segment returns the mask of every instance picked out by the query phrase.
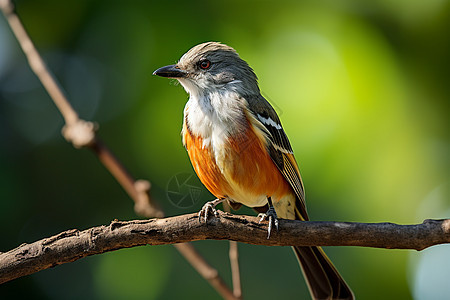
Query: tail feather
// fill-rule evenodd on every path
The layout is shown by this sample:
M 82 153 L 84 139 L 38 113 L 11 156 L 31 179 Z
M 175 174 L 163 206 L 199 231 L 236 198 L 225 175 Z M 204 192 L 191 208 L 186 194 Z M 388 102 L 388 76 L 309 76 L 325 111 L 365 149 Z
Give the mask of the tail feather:
M 292 247 L 302 268 L 303 273 L 306 279 L 309 290 L 314 300 L 320 300 L 343 299 L 353 300 L 354 296 L 351 290 L 344 280 L 333 265 L 324 252 L 320 247 Z

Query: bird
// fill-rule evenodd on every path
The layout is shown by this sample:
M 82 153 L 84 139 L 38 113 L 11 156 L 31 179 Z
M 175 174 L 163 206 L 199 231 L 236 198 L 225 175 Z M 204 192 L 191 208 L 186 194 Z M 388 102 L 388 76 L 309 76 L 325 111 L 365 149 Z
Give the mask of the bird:
M 199 218 L 207 220 L 210 213 L 217 215 L 216 205 L 226 200 L 234 210 L 243 205 L 253 208 L 261 213 L 261 220 L 268 219 L 268 239 L 274 225 L 278 229 L 278 218 L 305 221 L 309 220 L 305 203 L 304 187 L 291 145 L 274 108 L 261 94 L 255 72 L 239 55 L 234 48 L 219 42 L 205 42 L 191 48 L 175 64 L 162 67 L 153 72 L 153 75 L 176 79 L 190 96 L 185 106 L 182 133 L 182 140 L 194 169 L 201 182 L 217 198 L 205 204 L 199 213 Z M 353 292 L 321 248 L 316 246 L 294 246 L 293 248 L 303 272 L 312 299 L 354 299 Z

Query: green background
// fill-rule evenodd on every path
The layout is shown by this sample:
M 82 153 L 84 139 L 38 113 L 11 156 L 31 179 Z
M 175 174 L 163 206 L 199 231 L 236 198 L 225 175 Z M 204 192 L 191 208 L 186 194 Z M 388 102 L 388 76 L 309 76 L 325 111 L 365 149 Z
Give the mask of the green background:
M 304 1 L 92 1 L 17 0 L 17 10 L 27 30 L 82 118 L 100 123 L 99 134 L 135 176 L 152 181 L 152 194 L 169 216 L 198 211 L 203 203 L 213 197 L 203 188 L 193 205 L 175 205 L 168 197 L 169 181 L 177 176 L 191 176 L 193 172 L 180 139 L 183 108 L 188 96 L 176 82 L 150 75 L 158 67 L 173 63 L 192 46 L 205 41 L 221 41 L 235 48 L 257 73 L 263 93 L 277 110 L 294 149 L 303 177 L 309 214 L 312 220 L 371 222 L 419 223 L 428 218 L 450 217 L 449 127 L 450 63 L 450 2 L 445 0 Z M 132 201 L 89 150 L 76 150 L 60 136 L 63 119 L 31 71 L 4 18 L 0 19 L 0 251 L 7 251 L 25 242 L 31 242 L 71 228 L 83 229 L 107 223 L 114 219 L 127 220 L 136 218 Z M 147 246 L 94 256 L 18 279 L 0 286 L 0 299 L 215 299 L 220 297 L 192 268 L 172 246 Z M 450 294 L 450 250 L 448 246 L 436 246 L 422 252 L 351 247 L 325 248 L 327 252 L 359 299 L 442 299 Z M 287 247 L 264 247 L 239 244 L 244 299 L 295 298 L 308 299 L 308 293 L 292 251 Z M 193 243 L 227 282 L 231 282 L 227 241 L 203 241 Z M 251 210 L 241 209 L 238 213 L 252 214 Z M 193 180 L 193 186 L 200 188 L 198 181 Z

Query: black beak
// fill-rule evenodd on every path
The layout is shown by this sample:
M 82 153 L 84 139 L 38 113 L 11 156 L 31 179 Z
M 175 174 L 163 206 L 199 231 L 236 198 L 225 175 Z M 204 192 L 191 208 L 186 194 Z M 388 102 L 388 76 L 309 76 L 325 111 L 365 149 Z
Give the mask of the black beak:
M 180 69 L 179 69 L 177 65 L 168 65 L 170 66 L 165 66 L 160 68 L 153 72 L 153 75 L 170 78 L 178 78 L 185 77 L 187 74 L 188 73 L 184 71 Z

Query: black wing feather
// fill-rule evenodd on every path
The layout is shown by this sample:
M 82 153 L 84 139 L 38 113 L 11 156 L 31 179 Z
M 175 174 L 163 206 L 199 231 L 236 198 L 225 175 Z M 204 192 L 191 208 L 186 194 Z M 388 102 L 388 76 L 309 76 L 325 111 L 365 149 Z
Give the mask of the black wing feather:
M 245 97 L 249 105 L 249 109 L 253 114 L 254 119 L 258 121 L 260 126 L 266 133 L 267 138 L 269 142 L 268 147 L 269 154 L 279 170 L 290 184 L 296 195 L 297 200 L 295 206 L 297 209 L 298 219 L 304 220 L 308 220 L 308 217 L 306 209 L 303 184 L 299 173 L 297 164 L 293 155 L 292 148 L 287 136 L 282 127 L 278 116 L 273 108 L 265 98 L 260 95 Z

